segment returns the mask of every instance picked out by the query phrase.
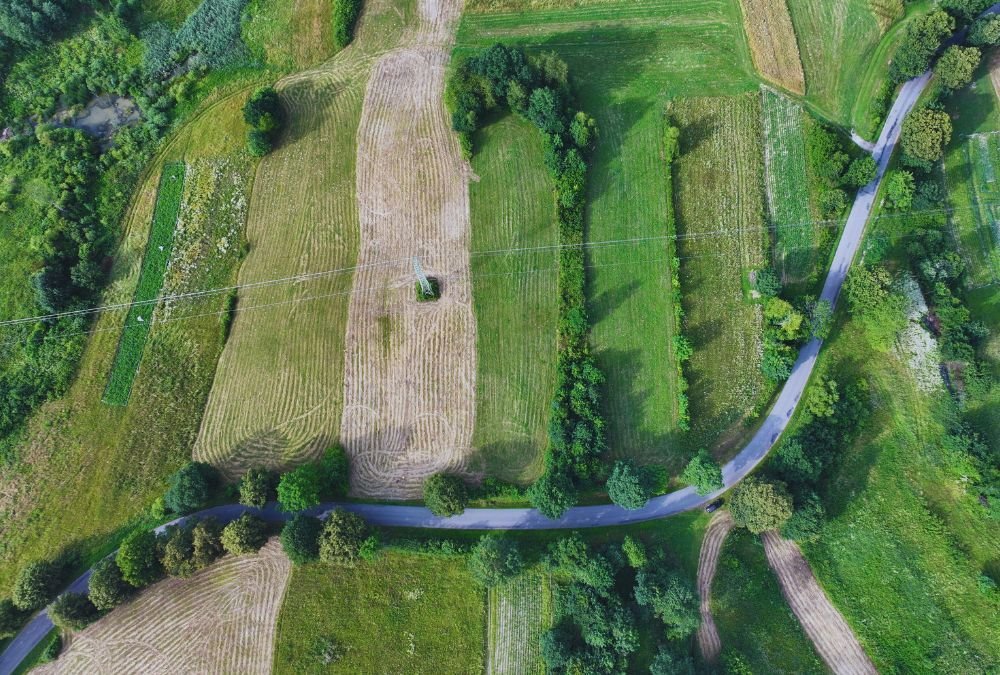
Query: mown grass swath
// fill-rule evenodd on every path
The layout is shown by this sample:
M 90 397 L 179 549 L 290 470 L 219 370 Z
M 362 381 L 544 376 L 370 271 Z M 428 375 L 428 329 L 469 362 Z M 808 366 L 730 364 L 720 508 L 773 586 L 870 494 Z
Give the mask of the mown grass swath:
M 163 166 L 154 214 L 153 223 L 132 305 L 127 315 L 104 398 L 108 404 L 122 406 L 127 404 L 135 376 L 141 360 L 156 305 L 149 302 L 158 296 L 162 287 L 171 252 L 175 226 L 183 194 L 185 164 L 180 161 Z
M 800 106 L 784 96 L 767 88 L 762 88 L 765 166 L 766 172 L 766 191 L 770 224 L 773 228 L 774 244 L 773 260 L 775 268 L 787 282 L 801 280 L 809 274 L 813 265 L 815 238 L 813 232 L 806 164 L 806 150 L 803 123 L 804 112 Z
M 473 442 L 488 476 L 519 483 L 532 482 L 541 472 L 550 404 L 555 384 L 557 305 L 557 229 L 552 198 L 553 184 L 546 170 L 538 131 L 528 122 L 510 114 L 477 132 L 472 167 L 481 180 L 469 184 L 472 243 L 471 266 L 477 331 L 476 415 Z M 548 247 L 533 251 L 519 251 L 506 255 L 476 255 L 483 251 Z

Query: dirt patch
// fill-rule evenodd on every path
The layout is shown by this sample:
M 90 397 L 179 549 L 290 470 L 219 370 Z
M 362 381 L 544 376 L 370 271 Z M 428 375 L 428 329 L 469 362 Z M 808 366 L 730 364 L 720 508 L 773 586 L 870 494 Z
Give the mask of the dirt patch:
M 102 674 L 143 673 L 271 673 L 277 617 L 292 567 L 274 539 L 257 556 L 229 557 L 187 579 L 169 579 L 156 584 L 135 599 L 71 638 L 69 646 L 56 661 L 33 671 L 42 675 L 61 673 Z
M 700 601 L 701 624 L 697 632 L 697 641 L 704 660 L 709 663 L 716 663 L 721 651 L 721 641 L 711 611 L 711 587 L 716 571 L 721 551 L 726 538 L 735 525 L 728 511 L 720 511 L 713 517 L 705 533 L 700 551 L 697 578 L 697 582 Z
M 360 253 L 352 289 L 348 317 L 341 440 L 352 459 L 352 488 L 360 496 L 409 497 L 419 495 L 423 478 L 440 471 L 463 472 L 470 452 L 475 411 L 476 333 L 469 273 L 470 225 L 467 164 L 462 160 L 442 99 L 450 46 L 461 10 L 461 0 L 421 0 L 420 23 L 406 47 L 387 53 L 376 64 L 365 93 L 357 145 L 357 192 L 361 238 Z M 433 302 L 417 302 L 410 258 L 418 256 L 427 275 L 440 280 L 441 298 Z
M 832 671 L 838 675 L 875 675 L 877 671 L 844 618 L 831 603 L 817 581 L 797 544 L 781 537 L 774 531 L 763 533 L 762 538 L 767 559 L 778 580 L 785 598 L 818 653 Z

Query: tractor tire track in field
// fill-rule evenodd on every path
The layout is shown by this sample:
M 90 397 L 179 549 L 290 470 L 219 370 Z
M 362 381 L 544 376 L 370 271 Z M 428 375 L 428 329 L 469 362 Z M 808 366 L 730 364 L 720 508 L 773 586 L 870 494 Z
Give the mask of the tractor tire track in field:
M 266 285 L 240 290 L 237 308 L 255 310 L 235 313 L 228 342 L 221 356 L 193 454 L 195 459 L 216 465 L 230 478 L 236 478 L 250 466 L 282 468 L 315 458 L 337 439 L 342 412 L 344 341 L 351 273 L 314 276 L 295 284 Z M 354 43 L 321 66 L 282 79 L 277 85 L 289 122 L 279 146 L 259 163 L 250 202 L 246 233 L 251 248 L 238 274 L 241 285 L 324 270 L 349 268 L 355 264 L 358 246 L 357 203 L 354 197 L 355 135 L 368 76 L 387 43 L 394 45 L 406 29 L 386 25 L 384 15 L 394 9 L 377 0 L 367 4 Z
M 58 659 L 33 671 L 42 675 L 67 674 L 115 674 L 134 673 L 143 675 L 185 673 L 270 673 L 273 659 L 277 617 L 291 570 L 291 564 L 275 538 L 256 555 L 238 557 L 228 556 L 187 579 L 171 579 L 158 583 L 79 633 L 75 633 Z
M 801 551 L 795 542 L 783 538 L 773 530 L 761 534 L 767 560 L 777 577 L 785 598 L 818 653 L 833 672 L 838 675 L 876 675 L 877 671 L 848 624 L 840 613 L 832 604 L 818 583 Z
M 420 25 L 404 46 L 385 54 L 375 66 L 365 94 L 358 134 L 356 183 L 361 235 L 360 253 L 349 306 L 344 381 L 344 408 L 340 438 L 352 461 L 352 489 L 358 495 L 399 498 L 419 496 L 423 479 L 436 472 L 464 472 L 471 449 L 475 412 L 476 330 L 469 273 L 470 225 L 467 164 L 463 161 L 442 102 L 448 60 L 462 5 L 461 0 L 420 0 Z M 394 266 L 374 265 L 379 260 L 406 259 L 419 256 L 427 275 L 439 279 L 442 295 L 436 302 L 417 302 L 413 269 L 407 264 Z
M 700 550 L 697 577 L 697 583 L 700 600 L 701 623 L 696 634 L 698 644 L 704 660 L 709 663 L 716 663 L 721 651 L 721 641 L 711 611 L 711 587 L 715 574 L 723 545 L 734 524 L 728 511 L 719 511 L 712 519 L 705 533 Z

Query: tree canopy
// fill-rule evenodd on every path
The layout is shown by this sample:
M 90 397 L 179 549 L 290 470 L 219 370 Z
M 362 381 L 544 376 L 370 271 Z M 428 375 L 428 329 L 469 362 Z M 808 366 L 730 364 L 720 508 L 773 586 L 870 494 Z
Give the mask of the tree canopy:
M 907 26 L 907 30 L 902 43 L 896 51 L 892 64 L 892 73 L 899 79 L 908 79 L 918 76 L 930 67 L 932 58 L 944 41 L 955 29 L 955 19 L 942 9 L 914 18 Z
M 154 532 L 147 530 L 137 530 L 127 536 L 120 546 L 116 556 L 116 562 L 126 582 L 135 587 L 145 587 L 160 577 L 163 570 L 157 555 L 157 538 Z
M 642 508 L 653 494 L 653 482 L 652 477 L 646 469 L 626 460 L 619 460 L 615 464 L 611 474 L 606 484 L 608 494 L 612 501 L 622 507 L 631 510 Z
M 636 576 L 635 597 L 638 604 L 650 607 L 655 615 L 666 624 L 668 637 L 672 639 L 681 639 L 693 633 L 701 623 L 697 597 L 691 584 L 677 574 L 668 570 L 662 566 L 652 565 L 638 571 Z
M 125 580 L 115 560 L 111 558 L 105 558 L 95 565 L 88 582 L 88 594 L 91 601 L 96 608 L 103 611 L 110 610 L 123 602 L 131 595 L 133 588 Z
M 953 45 L 946 49 L 936 63 L 934 70 L 942 85 L 950 89 L 958 89 L 970 83 L 981 59 L 981 51 L 975 47 L 965 47 Z
M 36 561 L 27 564 L 19 570 L 12 589 L 12 600 L 14 605 L 21 610 L 30 611 L 38 609 L 48 603 L 54 595 L 61 580 L 58 567 L 52 563 L 45 561 Z
M 750 476 L 742 481 L 733 494 L 729 506 L 734 522 L 754 533 L 780 528 L 792 514 L 792 500 L 783 484 L 763 480 Z
M 268 530 L 266 522 L 262 519 L 249 513 L 244 513 L 238 518 L 230 522 L 222 530 L 221 543 L 225 551 L 233 555 L 244 555 L 257 552 L 266 543 Z
M 692 458 L 682 473 L 680 478 L 685 482 L 694 486 L 699 495 L 707 495 L 723 487 L 724 485 L 721 467 L 710 455 L 707 450 L 703 448 Z
M 452 516 L 462 513 L 468 504 L 468 492 L 464 482 L 461 477 L 453 474 L 438 473 L 431 476 L 425 481 L 423 490 L 425 505 L 437 516 Z
M 358 561 L 360 551 L 367 534 L 367 526 L 365 520 L 358 514 L 339 508 L 332 512 L 326 520 L 319 538 L 319 558 L 324 562 L 348 567 L 352 566 Z
M 472 550 L 468 559 L 468 563 L 471 575 L 476 582 L 485 587 L 494 587 L 518 575 L 524 566 L 518 549 L 515 543 L 499 534 L 491 532 L 481 537 Z
M 240 503 L 249 506 L 261 508 L 271 499 L 274 492 L 274 478 L 271 472 L 261 468 L 250 468 L 241 479 L 239 484 L 240 498 Z
M 185 464 L 172 475 L 169 480 L 169 487 L 164 497 L 165 504 L 173 512 L 182 514 L 191 512 L 204 507 L 208 502 L 214 489 L 218 482 L 218 471 L 210 465 L 204 463 L 191 461 Z
M 910 113 L 904 121 L 901 136 L 901 143 L 904 153 L 915 159 L 925 162 L 934 162 L 941 158 L 945 148 L 950 141 L 952 133 L 952 125 L 950 117 L 946 112 L 928 108 L 924 108 Z
M 55 625 L 65 630 L 81 630 L 99 617 L 99 612 L 86 594 L 80 593 L 68 592 L 59 596 L 48 608 L 48 615 Z
M 317 560 L 319 556 L 319 537 L 324 525 L 319 519 L 298 513 L 282 529 L 280 539 L 282 547 L 289 559 L 295 564 L 302 564 Z

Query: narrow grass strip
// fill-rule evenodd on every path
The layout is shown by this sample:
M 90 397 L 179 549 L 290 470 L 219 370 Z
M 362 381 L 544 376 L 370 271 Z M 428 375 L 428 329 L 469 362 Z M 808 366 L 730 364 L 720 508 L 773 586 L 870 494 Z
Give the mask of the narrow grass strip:
M 170 256 L 176 221 L 179 213 L 184 183 L 185 165 L 182 161 L 164 165 L 161 176 L 150 235 L 132 305 L 126 318 L 103 401 L 110 405 L 123 406 L 127 404 L 148 335 L 155 304 L 145 304 L 159 295 Z

